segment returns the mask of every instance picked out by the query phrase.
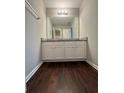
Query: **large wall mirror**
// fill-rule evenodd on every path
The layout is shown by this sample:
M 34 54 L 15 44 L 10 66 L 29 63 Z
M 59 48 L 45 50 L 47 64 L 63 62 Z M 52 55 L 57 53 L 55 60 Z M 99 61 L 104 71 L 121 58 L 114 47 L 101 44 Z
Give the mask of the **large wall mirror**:
M 61 16 L 56 14 L 56 15 L 54 14 L 53 16 L 52 12 L 53 14 L 53 11 L 51 9 L 52 13 L 51 12 L 48 12 L 51 13 L 51 14 L 48 14 L 47 17 L 47 39 L 78 39 L 79 37 L 79 18 L 76 14 L 76 17 L 75 15 L 71 16 L 71 15 L 66 16 L 65 14 L 65 16 Z M 56 13 L 55 11 L 54 13 Z M 68 13 L 67 11 L 66 13 Z

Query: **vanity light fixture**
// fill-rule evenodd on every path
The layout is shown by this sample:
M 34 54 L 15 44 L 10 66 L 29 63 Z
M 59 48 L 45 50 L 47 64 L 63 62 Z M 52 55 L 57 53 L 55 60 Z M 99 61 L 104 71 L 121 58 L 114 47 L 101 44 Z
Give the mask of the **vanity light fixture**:
M 68 11 L 65 9 L 59 9 L 57 13 L 59 14 L 57 15 L 68 15 Z

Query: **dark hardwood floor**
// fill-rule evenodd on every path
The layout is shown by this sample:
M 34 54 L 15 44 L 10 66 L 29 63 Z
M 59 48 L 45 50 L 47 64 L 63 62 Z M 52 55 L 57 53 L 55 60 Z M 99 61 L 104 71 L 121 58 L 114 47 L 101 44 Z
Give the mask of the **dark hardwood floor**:
M 98 74 L 97 70 L 96 70 L 89 65 L 85 62 L 61 62 L 59 63 L 55 62 L 53 63 L 43 63 L 43 64 L 35 74 L 28 82 L 27 85 L 27 93 L 98 93 Z

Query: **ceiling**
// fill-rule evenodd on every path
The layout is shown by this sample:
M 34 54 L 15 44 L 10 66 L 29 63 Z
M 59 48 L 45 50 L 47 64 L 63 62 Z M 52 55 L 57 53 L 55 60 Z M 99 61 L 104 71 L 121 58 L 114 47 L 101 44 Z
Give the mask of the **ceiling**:
M 56 26 L 70 26 L 74 19 L 73 17 L 52 17 L 50 18 L 53 25 Z
M 80 8 L 81 2 L 84 0 L 45 0 L 46 9 L 47 8 Z

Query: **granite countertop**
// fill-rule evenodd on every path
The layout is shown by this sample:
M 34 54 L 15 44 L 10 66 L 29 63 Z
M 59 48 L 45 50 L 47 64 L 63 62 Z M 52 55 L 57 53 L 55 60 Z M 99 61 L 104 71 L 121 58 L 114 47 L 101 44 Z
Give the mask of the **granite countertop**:
M 57 42 L 60 41 L 58 42 L 65 41 L 87 41 L 88 39 L 86 36 L 85 38 L 75 39 L 45 39 L 41 38 L 41 41 L 44 42 Z

